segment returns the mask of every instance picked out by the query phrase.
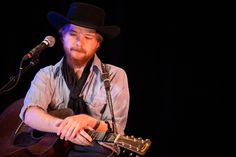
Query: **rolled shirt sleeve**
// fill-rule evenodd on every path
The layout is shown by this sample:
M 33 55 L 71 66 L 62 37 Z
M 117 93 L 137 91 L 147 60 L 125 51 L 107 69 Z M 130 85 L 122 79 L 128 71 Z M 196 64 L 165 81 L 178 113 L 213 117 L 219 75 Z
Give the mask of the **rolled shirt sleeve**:
M 21 110 L 20 113 L 20 117 L 23 121 L 24 120 L 24 116 L 26 109 L 32 106 L 36 106 L 46 111 L 51 101 L 52 95 L 51 83 L 50 78 L 51 77 L 49 72 L 48 69 L 50 68 L 43 68 L 45 69 L 41 69 L 35 76 L 31 83 L 31 85 L 25 97 L 24 101 L 24 105 Z

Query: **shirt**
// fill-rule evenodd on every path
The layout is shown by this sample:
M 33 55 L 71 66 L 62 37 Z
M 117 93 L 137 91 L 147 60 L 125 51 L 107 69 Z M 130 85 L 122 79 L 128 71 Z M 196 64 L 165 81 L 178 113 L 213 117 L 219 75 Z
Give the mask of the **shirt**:
M 69 96 L 70 92 L 63 77 L 61 69 L 64 57 L 59 62 L 54 65 L 47 66 L 39 70 L 36 74 L 27 93 L 24 100 L 24 104 L 19 115 L 22 120 L 24 120 L 24 114 L 27 108 L 31 106 L 37 106 L 41 108 L 47 112 L 48 108 L 55 110 L 56 109 L 66 108 L 69 101 Z M 90 69 L 90 73 L 81 91 L 80 96 L 82 96 L 88 107 L 88 110 L 91 116 L 97 119 L 107 120 L 111 121 L 112 118 L 110 112 L 109 105 L 104 106 L 107 102 L 106 92 L 103 80 L 101 78 L 102 73 L 101 62 L 97 55 L 95 54 L 94 60 Z M 116 122 L 117 130 L 118 134 L 124 134 L 125 127 L 127 122 L 129 106 L 130 97 L 129 92 L 128 81 L 126 73 L 123 69 L 113 65 L 107 64 L 109 70 L 110 88 L 110 92 L 112 100 L 112 104 Z M 104 111 L 103 115 L 100 114 L 103 109 Z

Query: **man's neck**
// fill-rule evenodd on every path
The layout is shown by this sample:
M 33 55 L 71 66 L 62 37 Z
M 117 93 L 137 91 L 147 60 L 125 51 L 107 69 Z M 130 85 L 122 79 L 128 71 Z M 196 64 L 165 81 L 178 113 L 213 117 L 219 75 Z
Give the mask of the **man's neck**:
M 82 74 L 84 69 L 88 62 L 84 62 L 83 64 L 77 62 L 69 61 L 67 60 L 68 65 L 73 69 L 79 80 L 79 78 L 80 78 Z

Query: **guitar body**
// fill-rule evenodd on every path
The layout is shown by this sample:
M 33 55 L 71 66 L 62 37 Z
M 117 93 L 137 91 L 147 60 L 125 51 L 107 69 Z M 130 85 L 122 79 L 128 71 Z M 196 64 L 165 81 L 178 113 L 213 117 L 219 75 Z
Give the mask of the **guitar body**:
M 48 133 L 46 133 L 42 136 L 44 137 L 30 138 L 35 140 L 37 142 L 31 141 L 35 142 L 32 144 L 23 146 L 18 144 L 16 140 L 16 135 L 18 136 L 19 134 L 15 134 L 15 132 L 20 124 L 21 124 L 21 120 L 19 116 L 20 111 L 23 104 L 23 98 L 18 100 L 13 103 L 7 108 L 5 110 L 0 116 L 0 157 L 17 157 L 21 156 L 28 157 L 58 157 L 63 156 L 63 154 L 69 143 L 65 143 L 62 141 L 57 139 L 59 138 L 54 134 Z M 23 123 L 23 128 L 25 129 L 23 133 L 30 135 L 31 135 L 33 129 L 32 129 L 24 124 Z M 26 137 L 23 138 L 26 139 Z

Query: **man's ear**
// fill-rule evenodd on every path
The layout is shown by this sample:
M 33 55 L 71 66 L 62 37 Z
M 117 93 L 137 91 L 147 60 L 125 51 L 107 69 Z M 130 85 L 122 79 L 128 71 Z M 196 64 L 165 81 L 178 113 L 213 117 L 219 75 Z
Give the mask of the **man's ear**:
M 99 42 L 97 46 L 97 50 L 99 50 L 101 46 L 101 42 Z

